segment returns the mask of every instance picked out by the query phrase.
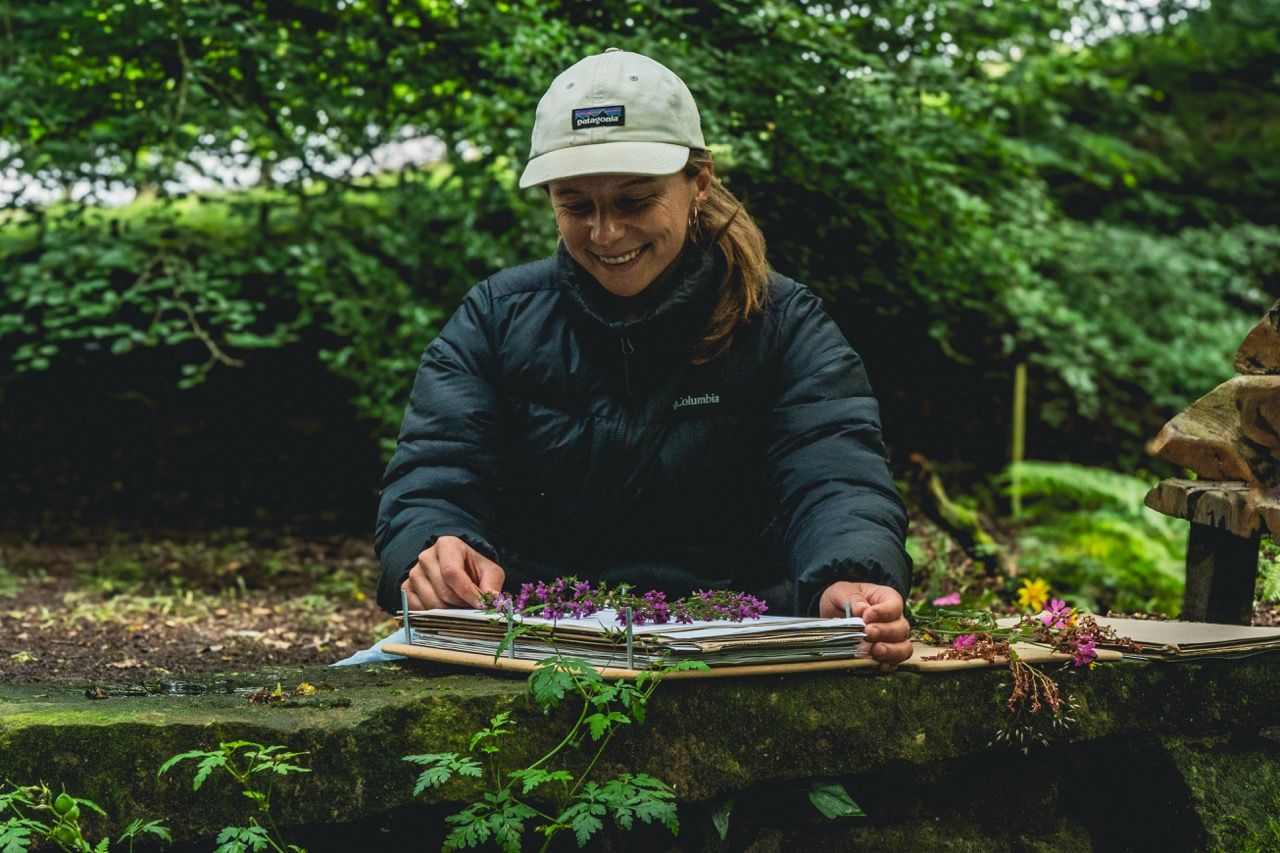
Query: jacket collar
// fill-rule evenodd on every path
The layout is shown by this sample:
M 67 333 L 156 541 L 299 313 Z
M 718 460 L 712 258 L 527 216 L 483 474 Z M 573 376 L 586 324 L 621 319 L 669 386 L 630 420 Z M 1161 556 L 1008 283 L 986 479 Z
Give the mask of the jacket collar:
M 723 263 L 718 252 L 709 251 L 692 243 L 687 243 L 669 276 L 651 286 L 662 289 L 662 293 L 631 319 L 625 319 L 620 312 L 622 301 L 608 292 L 572 257 L 561 242 L 556 253 L 558 285 L 579 312 L 593 322 L 619 335 L 644 333 L 650 325 L 664 327 L 694 314 L 700 329 L 709 317 L 723 272 Z
M 618 300 L 610 294 L 580 265 L 570 256 L 562 243 L 557 250 L 557 283 L 577 319 L 583 338 L 612 361 L 625 360 L 628 390 L 634 390 L 636 382 L 645 383 L 667 373 L 676 365 L 686 363 L 711 316 L 724 272 L 723 254 L 688 242 L 677 260 L 670 276 L 652 286 L 662 287 L 662 293 L 632 319 L 624 319 L 618 309 Z M 618 354 L 628 352 L 624 360 Z

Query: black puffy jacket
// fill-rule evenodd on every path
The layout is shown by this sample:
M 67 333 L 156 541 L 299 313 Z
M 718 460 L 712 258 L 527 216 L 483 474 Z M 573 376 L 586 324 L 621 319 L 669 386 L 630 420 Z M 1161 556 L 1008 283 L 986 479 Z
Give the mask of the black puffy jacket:
M 821 589 L 834 580 L 866 580 L 908 591 L 912 564 L 903 547 L 907 522 L 885 458 L 877 409 L 861 362 L 810 289 L 771 273 L 765 313 L 736 331 L 729 352 L 706 364 L 691 365 L 688 358 L 712 311 L 723 269 L 720 253 L 687 247 L 660 297 L 635 319 L 619 320 L 608 295 L 562 248 L 554 257 L 500 272 L 475 287 L 423 356 L 385 480 L 374 539 L 383 567 L 377 600 L 388 611 L 400 608 L 399 587 L 420 553 L 442 535 L 458 536 L 505 568 L 508 588 L 527 580 L 570 575 L 684 594 L 699 588 L 740 588 L 768 596 L 772 612 L 813 612 Z

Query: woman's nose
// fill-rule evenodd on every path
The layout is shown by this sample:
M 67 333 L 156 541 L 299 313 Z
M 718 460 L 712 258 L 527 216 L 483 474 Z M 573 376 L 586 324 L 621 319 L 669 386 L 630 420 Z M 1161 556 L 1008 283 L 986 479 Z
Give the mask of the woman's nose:
M 620 223 L 613 215 L 603 212 L 597 212 L 592 223 L 591 238 L 594 243 L 601 245 L 607 245 L 613 242 L 621 235 L 622 231 Z

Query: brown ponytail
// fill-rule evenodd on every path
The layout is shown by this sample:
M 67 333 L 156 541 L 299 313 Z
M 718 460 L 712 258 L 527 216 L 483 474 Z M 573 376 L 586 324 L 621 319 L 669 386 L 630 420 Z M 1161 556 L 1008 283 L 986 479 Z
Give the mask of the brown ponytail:
M 734 330 L 762 312 L 767 293 L 768 265 L 765 254 L 765 241 L 762 233 L 741 202 L 713 175 L 709 194 L 700 207 L 690 237 L 704 247 L 718 247 L 726 261 L 726 273 L 720 285 L 718 302 L 691 359 L 694 364 L 707 363 L 725 353 L 730 347 Z M 694 148 L 682 174 L 692 178 L 713 162 L 709 151 Z

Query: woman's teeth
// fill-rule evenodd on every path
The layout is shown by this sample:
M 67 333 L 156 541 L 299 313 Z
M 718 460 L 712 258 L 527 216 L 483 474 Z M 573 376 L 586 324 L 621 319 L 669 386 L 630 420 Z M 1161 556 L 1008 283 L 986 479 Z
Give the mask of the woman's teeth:
M 637 257 L 644 247 L 643 246 L 625 254 L 609 257 L 597 255 L 598 260 L 607 265 L 616 265 L 623 264 Z

